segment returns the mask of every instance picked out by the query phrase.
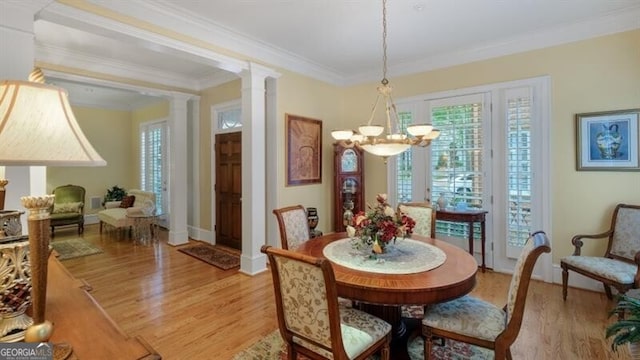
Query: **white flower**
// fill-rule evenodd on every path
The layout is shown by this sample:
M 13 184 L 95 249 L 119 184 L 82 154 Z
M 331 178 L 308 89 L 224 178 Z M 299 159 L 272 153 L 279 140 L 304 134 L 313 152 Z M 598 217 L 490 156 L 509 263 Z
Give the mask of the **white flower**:
M 389 206 L 385 206 L 384 210 L 384 214 L 385 216 L 389 216 L 395 218 L 395 212 L 393 208 Z
M 356 233 L 356 229 L 352 226 L 348 225 L 346 228 L 346 231 L 349 238 L 351 238 L 355 237 Z

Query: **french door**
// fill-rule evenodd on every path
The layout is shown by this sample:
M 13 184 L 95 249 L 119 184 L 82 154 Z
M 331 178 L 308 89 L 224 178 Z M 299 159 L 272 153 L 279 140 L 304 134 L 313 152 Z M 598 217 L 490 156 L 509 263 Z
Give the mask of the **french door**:
M 398 101 L 398 108 L 402 126 L 414 123 L 431 123 L 441 134 L 426 149 L 414 148 L 396 157 L 390 164 L 388 181 L 390 198 L 393 202 L 428 201 L 435 205 L 438 198 L 444 197 L 450 207 L 481 208 L 488 211 L 486 226 L 486 250 L 487 266 L 505 272 L 511 271 L 529 234 L 538 230 L 550 231 L 550 221 L 548 179 L 548 136 L 543 129 L 548 129 L 548 105 L 545 95 L 548 87 L 548 78 L 535 79 L 492 85 Z M 468 225 L 436 221 L 436 237 L 467 248 Z M 545 269 L 538 269 L 534 275 L 550 279 L 551 263 L 549 259 Z M 474 247 L 479 254 L 480 225 L 475 225 L 473 238 L 479 241 Z
M 143 123 L 140 127 L 140 152 L 141 156 L 140 165 L 140 178 L 141 190 L 154 192 L 156 196 L 156 215 L 158 215 L 158 224 L 167 228 L 169 227 L 168 219 L 168 201 L 167 190 L 168 186 L 167 171 L 167 148 L 168 150 L 167 121 L 159 121 Z

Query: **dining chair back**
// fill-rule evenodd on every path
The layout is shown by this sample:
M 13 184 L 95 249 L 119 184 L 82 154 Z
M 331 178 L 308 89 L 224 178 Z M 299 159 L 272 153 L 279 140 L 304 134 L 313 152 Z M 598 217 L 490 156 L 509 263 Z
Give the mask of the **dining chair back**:
M 591 235 L 576 235 L 571 240 L 574 247 L 574 254 L 561 259 L 561 263 L 563 283 L 563 299 L 566 300 L 568 287 L 568 271 L 570 270 L 603 283 L 606 295 L 609 299 L 613 299 L 611 286 L 615 287 L 618 292 L 623 294 L 632 289 L 640 287 L 640 206 L 636 205 L 618 204 L 613 212 L 610 229 L 602 233 Z M 603 256 L 582 256 L 581 251 L 583 244 L 583 239 L 596 239 L 600 242 L 607 241 L 606 251 Z
M 380 319 L 362 311 L 351 308 L 338 307 L 337 290 L 333 269 L 329 261 L 265 245 L 260 250 L 268 256 L 272 274 L 278 321 L 281 336 L 286 344 L 288 359 L 297 359 L 297 355 L 300 354 L 312 359 L 334 359 L 338 360 L 355 359 L 365 359 L 379 351 L 383 360 L 389 360 L 389 349 L 391 325 Z
M 281 241 L 281 245 L 283 249 L 294 250 L 302 244 L 310 239 L 310 232 L 309 225 L 305 208 L 301 205 L 296 205 L 273 210 L 278 222 Z
M 413 233 L 419 235 L 432 238 L 435 238 L 435 226 L 436 216 L 435 211 L 429 203 L 411 202 L 413 203 L 400 203 L 398 206 L 398 213 L 405 214 L 410 217 L 416 222 Z
M 511 359 L 510 347 L 516 339 L 521 327 L 529 284 L 535 263 L 542 253 L 547 253 L 551 251 L 549 239 L 544 232 L 540 231 L 533 234 L 528 238 L 516 263 L 509 288 L 506 305 L 501 309 L 489 302 L 467 295 L 451 301 L 430 306 L 426 308 L 422 324 L 422 333 L 425 338 L 424 347 L 425 359 L 430 359 L 434 338 L 446 338 L 493 350 L 496 360 Z

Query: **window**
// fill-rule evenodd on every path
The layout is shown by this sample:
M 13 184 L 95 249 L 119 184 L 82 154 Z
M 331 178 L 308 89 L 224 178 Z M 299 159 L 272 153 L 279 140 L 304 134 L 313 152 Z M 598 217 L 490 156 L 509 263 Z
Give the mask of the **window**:
M 163 206 L 165 202 L 164 196 L 166 192 L 164 190 L 166 183 L 165 177 L 166 161 L 166 144 L 167 132 L 166 121 L 142 123 L 140 134 L 140 151 L 141 157 L 140 166 L 140 170 L 141 177 L 140 181 L 142 190 L 154 192 L 156 196 L 156 215 L 161 215 L 165 214 L 167 208 Z
M 218 104 L 212 107 L 213 124 L 217 127 L 218 132 L 233 131 L 239 131 L 242 126 L 241 111 L 241 104 L 240 99 L 226 103 Z

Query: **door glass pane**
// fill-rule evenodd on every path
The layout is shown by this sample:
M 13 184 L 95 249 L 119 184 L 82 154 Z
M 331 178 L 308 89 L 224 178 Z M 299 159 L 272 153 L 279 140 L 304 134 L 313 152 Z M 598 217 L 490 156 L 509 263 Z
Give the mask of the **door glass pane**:
M 396 198 L 398 203 L 408 202 L 412 201 L 413 196 L 412 177 L 412 164 L 413 148 L 398 155 L 396 160 L 397 167 L 396 178 L 397 185 L 396 187 L 397 191 Z M 406 132 L 406 127 L 412 124 L 412 112 L 399 112 L 398 115 L 400 123 L 399 125 L 402 132 Z
M 521 248 L 526 241 L 531 231 L 531 185 L 532 181 L 531 162 L 531 97 L 524 93 L 524 96 L 507 97 L 507 142 L 508 160 L 507 169 L 508 198 L 507 209 L 507 246 Z
M 483 190 L 483 166 L 482 162 L 483 146 L 483 134 L 482 119 L 483 113 L 482 98 L 478 97 L 478 101 L 439 105 L 435 102 L 431 109 L 433 127 L 440 130 L 440 136 L 431 143 L 432 180 L 431 188 L 433 197 L 438 198 L 441 194 L 447 200 L 450 207 L 459 208 L 482 208 Z M 468 238 L 468 226 L 464 224 L 438 221 L 436 225 L 436 232 L 441 235 Z M 473 232 L 479 237 L 479 225 Z

